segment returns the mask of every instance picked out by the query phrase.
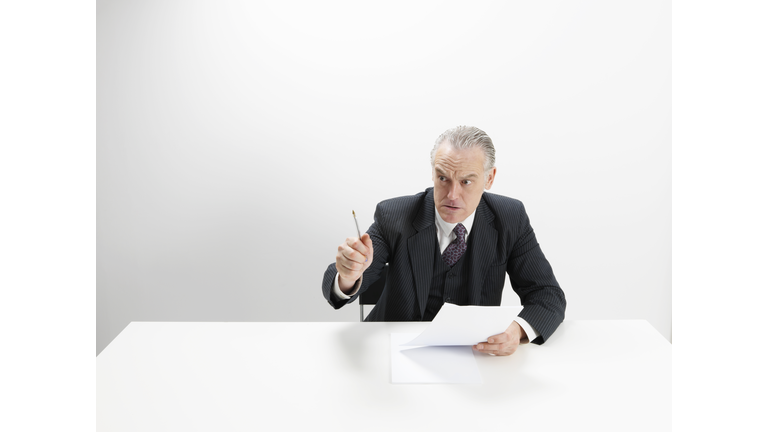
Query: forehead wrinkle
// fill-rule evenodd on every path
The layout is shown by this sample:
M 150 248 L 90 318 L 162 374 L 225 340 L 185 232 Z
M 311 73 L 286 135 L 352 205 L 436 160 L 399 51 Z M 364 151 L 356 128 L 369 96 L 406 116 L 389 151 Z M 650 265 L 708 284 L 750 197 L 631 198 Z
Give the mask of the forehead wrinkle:
M 441 161 L 435 160 L 435 170 L 438 174 L 454 178 L 467 179 L 480 177 L 477 173 L 471 170 L 465 171 L 460 171 L 456 170 L 454 166 L 447 166 L 444 168 L 440 168 Z M 456 164 L 451 164 L 450 162 L 444 165 L 458 165 Z
M 437 169 L 440 164 L 444 175 L 446 170 L 452 172 L 454 177 L 461 172 L 468 173 L 462 178 L 466 178 L 474 174 L 478 177 L 481 176 L 472 170 L 479 167 L 480 172 L 484 172 L 484 155 L 479 148 L 461 149 L 456 149 L 450 146 L 441 146 L 435 156 L 435 168 Z M 465 169 L 459 172 L 460 167 Z M 478 161 L 476 156 L 480 156 Z

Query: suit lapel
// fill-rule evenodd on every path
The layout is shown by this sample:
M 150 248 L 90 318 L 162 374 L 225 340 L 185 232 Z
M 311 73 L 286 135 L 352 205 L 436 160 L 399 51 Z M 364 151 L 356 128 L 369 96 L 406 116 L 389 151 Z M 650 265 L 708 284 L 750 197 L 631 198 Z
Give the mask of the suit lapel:
M 436 238 L 437 238 L 435 222 L 433 190 L 430 188 L 424 199 L 422 207 L 413 222 L 413 226 L 417 233 L 410 237 L 407 241 L 410 261 L 415 281 L 416 294 L 422 318 L 423 317 L 428 300 L 434 263 Z
M 498 233 L 492 223 L 495 217 L 488 207 L 483 198 L 478 205 L 475 217 L 469 237 L 467 255 L 470 260 L 469 275 L 469 296 L 470 304 L 480 305 L 483 280 L 487 272 L 488 268 L 493 262 L 496 250 Z

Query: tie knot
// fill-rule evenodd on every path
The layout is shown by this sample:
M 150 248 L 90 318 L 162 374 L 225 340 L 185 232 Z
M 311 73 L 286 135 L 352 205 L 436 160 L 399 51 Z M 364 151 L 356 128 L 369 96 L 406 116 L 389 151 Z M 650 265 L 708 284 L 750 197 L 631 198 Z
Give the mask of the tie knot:
M 457 236 L 457 238 L 461 238 L 463 240 L 466 233 L 466 228 L 460 223 L 455 226 L 455 227 L 453 231 Z

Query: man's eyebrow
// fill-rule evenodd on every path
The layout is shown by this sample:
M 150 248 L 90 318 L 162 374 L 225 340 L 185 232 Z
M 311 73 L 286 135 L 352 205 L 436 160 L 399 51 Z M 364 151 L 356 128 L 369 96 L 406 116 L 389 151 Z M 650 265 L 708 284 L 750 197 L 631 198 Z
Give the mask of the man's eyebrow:
M 462 177 L 462 179 L 474 179 L 479 178 L 479 175 L 475 173 L 471 173 L 467 175 Z M 435 170 L 438 174 L 443 176 L 447 176 L 439 167 L 435 166 Z

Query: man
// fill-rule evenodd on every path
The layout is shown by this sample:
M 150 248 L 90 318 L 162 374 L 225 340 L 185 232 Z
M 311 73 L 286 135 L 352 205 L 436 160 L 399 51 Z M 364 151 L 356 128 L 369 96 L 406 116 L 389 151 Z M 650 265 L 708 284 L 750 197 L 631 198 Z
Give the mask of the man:
M 431 321 L 445 302 L 461 305 L 500 306 L 506 273 L 523 306 L 521 313 L 503 333 L 489 337 L 487 342 L 474 345 L 473 350 L 492 355 L 511 355 L 522 342 L 540 343 L 545 342 L 563 320 L 566 303 L 564 294 L 538 244 L 522 203 L 517 200 L 485 192 L 491 188 L 496 174 L 495 151 L 490 137 L 477 127 L 458 126 L 438 136 L 431 154 L 434 187 L 415 195 L 385 200 L 377 205 L 374 222 L 362 238 L 349 237 L 338 248 L 335 264 L 330 264 L 323 277 L 323 295 L 335 309 L 352 302 L 378 278 L 387 263 L 389 268 L 385 286 L 380 299 L 365 321 Z

